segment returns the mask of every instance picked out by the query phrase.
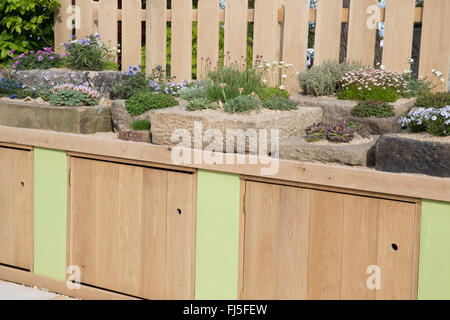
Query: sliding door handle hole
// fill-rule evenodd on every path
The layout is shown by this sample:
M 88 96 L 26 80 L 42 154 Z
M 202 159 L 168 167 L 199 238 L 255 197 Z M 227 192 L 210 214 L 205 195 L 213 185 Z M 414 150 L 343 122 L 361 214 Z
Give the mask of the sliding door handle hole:
M 394 243 L 392 243 L 391 246 L 394 251 L 398 251 L 398 245 Z
M 177 211 L 178 215 L 181 215 L 182 213 L 181 209 L 178 208 Z

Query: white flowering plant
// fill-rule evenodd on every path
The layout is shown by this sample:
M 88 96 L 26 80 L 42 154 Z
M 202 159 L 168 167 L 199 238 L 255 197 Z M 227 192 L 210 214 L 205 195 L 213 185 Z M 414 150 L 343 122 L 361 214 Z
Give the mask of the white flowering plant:
M 413 132 L 421 132 L 426 131 L 431 134 L 435 136 L 450 136 L 450 105 L 443 108 L 419 108 L 412 110 L 405 116 L 399 119 L 399 123 L 405 128 L 409 128 Z
M 347 72 L 341 79 L 340 83 L 342 91 L 339 94 L 337 98 L 349 100 L 363 100 L 374 99 L 386 102 L 394 102 L 404 95 L 408 93 L 408 82 L 406 81 L 401 73 L 386 70 L 382 65 L 378 68 L 369 67 Z

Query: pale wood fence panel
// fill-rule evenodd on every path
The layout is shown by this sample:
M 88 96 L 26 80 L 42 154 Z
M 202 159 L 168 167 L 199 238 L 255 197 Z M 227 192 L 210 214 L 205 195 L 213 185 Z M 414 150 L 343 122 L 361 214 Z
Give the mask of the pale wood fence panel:
M 112 47 L 117 47 L 118 41 L 118 25 L 117 21 L 118 7 L 118 0 L 99 0 L 98 21 L 98 32 L 101 36 L 103 40 L 107 42 Z
M 146 9 L 146 70 L 148 74 L 153 68 L 159 65 L 165 68 L 166 64 L 166 57 L 167 25 L 166 20 L 167 4 L 167 0 L 162 0 L 158 1 L 148 1 Z
M 283 61 L 289 64 L 293 64 L 295 69 L 299 71 L 306 69 L 306 54 L 308 46 L 309 15 L 309 0 L 286 0 L 285 7 L 284 27 L 283 34 L 284 35 L 283 42 Z
M 198 42 L 197 53 L 197 78 L 203 78 L 207 76 L 208 71 L 217 66 L 219 54 L 219 1 L 204 0 L 200 0 L 198 4 L 198 29 L 197 38 Z
M 191 80 L 192 72 L 192 16 L 188 13 L 192 12 L 192 0 L 172 0 L 172 8 L 171 37 L 171 75 L 174 76 L 177 82 L 184 80 Z
M 369 6 L 377 6 L 377 0 L 359 0 L 350 2 L 349 17 L 348 42 L 347 51 L 347 59 L 350 61 L 359 61 L 364 65 L 373 65 L 374 59 L 376 28 L 369 28 L 368 25 L 369 14 L 367 13 Z
M 383 50 L 383 63 L 389 71 L 390 70 L 400 72 L 410 68 L 409 67 L 407 59 L 411 57 L 412 49 L 415 6 L 415 0 L 386 0 L 385 31 L 385 36 Z
M 317 3 L 315 39 L 315 43 L 314 64 L 319 65 L 328 60 L 338 61 L 339 59 L 341 40 L 341 21 L 343 4 L 343 0 L 319 0 Z
M 121 46 L 122 54 L 122 71 L 127 70 L 130 65 L 137 65 L 141 64 L 141 36 L 142 32 L 141 23 L 141 0 L 127 0 L 122 2 L 122 48 Z
M 247 12 L 248 6 L 248 0 L 227 0 L 226 4 L 227 6 L 225 13 L 224 50 L 225 58 L 224 60 L 225 64 L 232 64 L 245 61 L 247 54 L 247 37 L 248 21 L 247 23 L 248 16 Z
M 219 46 L 220 23 L 224 21 L 224 64 L 240 62 L 243 66 L 248 54 L 247 41 L 248 23 L 253 23 L 253 61 L 259 56 L 268 61 L 283 61 L 294 66 L 292 75 L 306 68 L 306 52 L 308 47 L 309 23 L 314 21 L 316 26 L 314 52 L 314 64 L 319 65 L 325 61 L 339 59 L 341 44 L 341 26 L 344 21 L 348 24 L 347 60 L 354 60 L 373 67 L 375 56 L 376 27 L 378 22 L 385 22 L 384 46 L 382 60 L 387 69 L 402 72 L 408 68 L 407 59 L 411 56 L 413 27 L 415 22 L 423 22 L 420 68 L 420 75 L 431 77 L 432 68 L 441 71 L 446 81 L 450 55 L 450 8 L 450 2 L 445 0 L 425 0 L 425 8 L 414 8 L 415 0 L 387 0 L 385 8 L 377 8 L 377 0 L 350 1 L 350 8 L 343 8 L 343 0 L 319 0 L 317 9 L 309 9 L 309 0 L 256 0 L 254 9 L 248 9 L 248 0 L 227 0 L 225 9 L 219 8 L 219 0 L 199 0 L 198 9 L 193 9 L 191 0 L 173 0 L 171 9 L 167 9 L 167 0 L 147 0 L 146 10 L 142 9 L 140 0 L 123 0 L 122 9 L 118 9 L 116 0 L 76 0 L 76 10 L 72 9 L 71 0 L 61 0 L 62 7 L 55 12 L 55 40 L 57 51 L 62 53 L 63 49 L 60 44 L 70 39 L 72 19 L 76 21 L 75 33 L 79 38 L 98 31 L 103 39 L 115 47 L 118 41 L 118 33 L 122 34 L 122 51 L 121 56 L 122 70 L 126 70 L 128 66 L 141 63 L 141 23 L 146 20 L 146 69 L 149 73 L 157 64 L 165 67 L 167 48 L 167 23 L 171 23 L 171 42 L 170 55 L 171 75 L 176 77 L 176 82 L 192 79 L 192 31 L 194 22 L 198 22 L 197 57 L 197 78 L 204 77 L 209 69 L 215 68 L 221 53 Z M 122 21 L 122 31 L 118 30 L 118 21 Z
M 76 2 L 77 10 L 79 10 L 79 19 L 76 19 L 76 34 L 77 38 L 82 38 L 90 35 L 94 33 L 94 2 L 91 0 L 78 0 Z
M 255 0 L 254 23 L 254 28 L 253 61 L 255 61 L 257 55 L 262 56 L 262 60 L 279 61 L 280 53 L 280 26 L 278 22 L 278 10 L 280 7 L 280 0 Z
M 446 0 L 435 0 L 431 2 L 427 0 L 424 5 L 422 34 L 421 39 L 421 50 L 420 57 L 419 74 L 430 79 L 433 77 L 432 72 L 433 69 L 441 71 L 445 82 L 438 90 L 442 90 L 446 89 L 448 79 L 448 75 L 450 54 L 450 1 Z
M 72 0 L 60 0 L 61 5 L 62 6 L 55 11 L 54 26 L 54 38 L 55 48 L 56 52 L 60 54 L 64 53 L 64 48 L 63 43 L 68 41 L 72 33 L 72 28 L 71 22 L 69 22 L 70 17 L 73 15 L 72 10 L 73 10 L 72 5 Z

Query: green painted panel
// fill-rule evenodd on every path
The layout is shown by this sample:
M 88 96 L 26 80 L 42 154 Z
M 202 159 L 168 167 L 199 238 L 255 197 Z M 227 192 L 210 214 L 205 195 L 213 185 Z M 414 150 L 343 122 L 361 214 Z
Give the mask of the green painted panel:
M 196 267 L 195 298 L 201 300 L 232 300 L 237 299 L 238 285 L 239 226 L 240 194 L 240 181 L 239 176 L 235 175 L 209 172 L 200 170 L 198 173 L 196 247 Z
M 36 148 L 34 148 L 34 201 L 35 205 L 34 212 L 34 273 L 62 280 L 65 280 L 66 259 L 66 221 L 67 199 L 67 158 L 65 152 Z
M 446 203 L 433 201 L 423 200 L 422 207 L 420 245 L 419 273 L 418 299 L 450 299 L 450 203 Z

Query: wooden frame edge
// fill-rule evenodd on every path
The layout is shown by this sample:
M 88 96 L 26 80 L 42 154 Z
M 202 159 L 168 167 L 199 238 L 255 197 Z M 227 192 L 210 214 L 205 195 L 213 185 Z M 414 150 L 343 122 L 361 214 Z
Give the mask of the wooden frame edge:
M 245 235 L 245 206 L 246 184 L 246 180 L 240 177 L 240 199 L 239 222 L 239 237 L 238 260 L 238 285 L 237 300 L 244 300 L 243 284 L 244 278 L 244 257 Z
M 129 296 L 83 285 L 80 285 L 80 289 L 69 289 L 66 285 L 65 281 L 50 278 L 29 272 L 3 266 L 0 266 L 0 279 L 3 280 L 28 286 L 37 287 L 42 289 L 46 289 L 52 292 L 70 297 L 71 297 L 89 300 L 138 300 L 140 299 Z
M 413 249 L 414 247 L 413 256 L 413 264 L 412 262 L 413 268 L 412 273 L 411 300 L 418 300 L 418 287 L 419 269 L 420 247 L 420 239 L 421 227 L 422 205 L 422 200 L 416 204 L 415 211 L 415 227 L 414 232 Z

